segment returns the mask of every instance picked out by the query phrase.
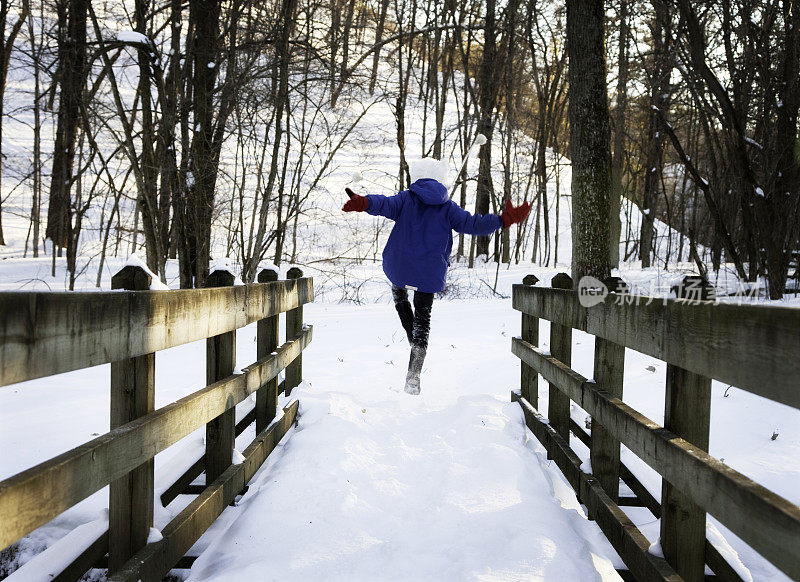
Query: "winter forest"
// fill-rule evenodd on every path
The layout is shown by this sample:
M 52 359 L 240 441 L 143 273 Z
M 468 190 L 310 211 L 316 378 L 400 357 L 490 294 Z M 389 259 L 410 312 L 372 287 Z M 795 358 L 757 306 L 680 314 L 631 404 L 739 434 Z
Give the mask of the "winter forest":
M 390 0 L 315 2 L 111 2 L 9 0 L 1 8 L 2 178 L 0 241 L 11 257 L 47 258 L 61 288 L 100 284 L 110 258 L 139 254 L 163 281 L 179 287 L 202 286 L 212 260 L 228 256 L 245 282 L 254 280 L 260 262 L 310 264 L 329 272 L 375 260 L 388 230 L 382 220 L 354 227 L 337 212 L 347 183 L 363 193 L 393 193 L 408 186 L 408 158 L 430 156 L 452 161 L 450 196 L 473 213 L 499 212 L 506 199 L 531 202 L 531 219 L 494 237 L 458 237 L 453 260 L 552 266 L 571 263 L 570 233 L 558 227 L 572 214 L 608 214 L 607 229 L 602 271 L 627 263 L 671 269 L 682 263 L 700 276 L 760 284 L 766 296 L 778 300 L 796 282 L 799 203 L 796 118 L 800 101 L 798 33 L 791 2 L 745 1 L 708 2 L 620 0 L 606 3 L 606 11 L 570 30 L 564 3 L 536 2 Z M 592 144 L 593 155 L 612 160 L 607 192 L 584 202 L 570 198 L 569 97 L 586 85 L 600 137 Z M 604 40 L 605 53 L 588 66 L 603 78 L 604 95 L 591 86 L 593 73 L 569 76 L 567 43 L 595 28 Z M 490 139 L 469 162 L 461 164 L 478 132 Z
M 0 581 L 91 581 L 540 581 L 783 582 L 800 579 L 800 151 L 800 5 L 787 0 L 0 0 Z

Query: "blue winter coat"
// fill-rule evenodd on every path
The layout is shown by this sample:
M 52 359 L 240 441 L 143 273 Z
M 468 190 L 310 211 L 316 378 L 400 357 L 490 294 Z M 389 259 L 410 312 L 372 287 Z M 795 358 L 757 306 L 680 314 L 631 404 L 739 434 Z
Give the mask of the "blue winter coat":
M 393 196 L 367 195 L 368 205 L 367 212 L 372 215 L 379 215 L 394 220 L 395 224 L 383 252 L 383 269 L 387 277 L 394 285 L 426 292 L 438 292 L 443 291 L 453 242 L 452 231 L 474 235 L 487 235 L 503 227 L 501 218 L 496 214 L 472 215 L 449 198 L 446 187 L 434 179 L 425 178 L 415 181 L 408 189 Z

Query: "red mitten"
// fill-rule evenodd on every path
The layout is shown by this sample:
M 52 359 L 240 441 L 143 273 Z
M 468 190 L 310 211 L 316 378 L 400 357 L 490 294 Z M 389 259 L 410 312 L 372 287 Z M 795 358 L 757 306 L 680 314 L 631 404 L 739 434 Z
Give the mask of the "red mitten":
M 516 207 L 513 206 L 510 199 L 508 199 L 505 206 L 505 210 L 501 216 L 504 228 L 507 228 L 514 224 L 522 222 L 528 215 L 530 211 L 530 205 L 527 201 Z
M 357 212 L 362 212 L 367 210 L 369 204 L 367 198 L 354 193 L 350 188 L 344 188 L 350 199 L 345 204 L 342 209 L 343 211 L 348 212 L 356 211 Z

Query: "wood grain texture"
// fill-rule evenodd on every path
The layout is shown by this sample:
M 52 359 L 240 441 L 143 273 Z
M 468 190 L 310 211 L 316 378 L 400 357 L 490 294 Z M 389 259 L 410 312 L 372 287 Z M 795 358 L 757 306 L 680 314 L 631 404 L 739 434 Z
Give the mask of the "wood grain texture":
M 154 460 L 150 459 L 120 478 L 110 483 L 109 496 L 109 533 L 107 541 L 109 556 L 109 568 L 113 572 L 145 545 L 153 523 L 154 505 Z M 120 427 L 155 410 L 155 354 L 151 353 L 111 363 L 110 400 L 110 429 Z M 128 265 L 112 278 L 112 288 L 120 288 L 132 291 L 149 289 L 151 277 L 142 267 Z
M 0 482 L 0 548 L 6 547 L 34 529 L 42 525 L 112 481 L 121 477 L 247 397 L 274 377 L 308 345 L 312 338 L 313 327 L 305 326 L 302 336 L 281 346 L 276 354 L 260 360 L 244 369 L 242 374 L 231 376 L 196 392 L 71 450 Z
M 538 373 L 525 362 L 521 362 L 521 394 L 527 400 L 536 408 L 538 408 Z M 522 322 L 521 337 L 526 341 L 534 345 L 539 345 L 539 318 L 522 313 Z
M 706 513 L 687 495 L 664 479 L 662 486 L 661 544 L 666 558 L 687 582 L 703 582 L 705 569 Z M 709 444 L 711 405 L 711 380 L 668 363 L 666 375 L 665 428 L 706 452 Z
M 209 486 L 162 530 L 163 537 L 161 541 L 150 544 L 129 560 L 121 570 L 109 578 L 109 582 L 135 581 L 152 582 L 160 581 L 167 573 L 192 546 L 252 478 L 255 473 L 294 423 L 299 403 L 295 400 L 285 408 L 282 418 L 258 436 L 244 452 L 245 462 L 240 465 L 232 465 Z
M 159 291 L 135 291 L 44 293 L 0 292 L 0 386 L 134 357 L 228 332 L 272 315 L 278 314 L 312 301 L 314 297 L 312 278 L 232 287 Z
M 604 303 L 588 308 L 579 305 L 576 292 L 571 291 L 514 285 L 512 305 L 519 311 L 577 329 L 657 358 L 703 376 L 709 377 L 796 408 L 800 408 L 800 390 L 796 387 L 800 372 L 800 308 L 731 304 L 668 299 L 641 298 L 639 305 L 615 302 L 616 295 L 610 294 Z
M 551 425 L 568 444 L 570 439 L 569 423 L 570 417 L 570 400 L 560 389 L 551 383 L 549 387 L 548 404 L 548 417 Z M 550 332 L 550 350 L 553 356 L 568 365 L 571 363 L 572 345 L 572 330 L 570 326 L 551 321 Z M 551 280 L 552 288 L 561 289 L 573 289 L 573 279 L 566 273 L 562 272 L 555 275 Z M 572 305 L 564 304 L 564 309 L 572 309 Z M 567 315 L 562 319 L 570 319 Z
M 593 474 L 598 480 L 610 498 L 616 502 L 619 495 L 620 461 L 620 442 L 609 434 L 602 424 L 592 422 L 590 449 L 590 459 Z M 611 396 L 622 399 L 624 370 L 625 347 L 600 338 L 595 338 L 594 361 L 594 378 Z M 557 358 L 556 354 L 552 355 Z
M 235 401 L 218 416 L 206 423 L 205 463 L 206 483 L 214 482 L 231 464 L 235 438 Z M 236 365 L 236 330 L 206 338 L 206 384 L 210 385 L 232 375 Z M 210 288 L 221 287 L 233 287 L 235 279 L 231 272 L 216 270 L 206 278 L 205 286 Z
M 615 437 L 677 488 L 689 495 L 694 502 L 745 541 L 790 577 L 800 578 L 800 554 L 795 549 L 800 546 L 800 508 L 708 455 L 698 447 L 677 436 L 605 392 L 602 386 L 588 380 L 567 366 L 519 338 L 512 341 L 512 352 L 539 371 L 542 376 L 560 388 Z
M 525 362 L 521 362 L 521 395 L 527 400 L 536 408 L 538 408 L 538 373 L 529 366 Z M 521 324 L 521 338 L 533 345 L 539 345 L 539 318 L 523 313 Z M 534 274 L 528 274 L 523 279 L 523 285 L 529 286 L 537 283 L 539 279 Z
M 263 387 L 257 391 L 255 411 L 256 417 L 256 432 L 259 433 L 265 429 L 275 417 L 277 406 L 278 382 L 276 378 L 271 380 Z M 279 316 L 275 315 L 257 321 L 257 359 L 265 357 L 274 351 L 279 343 Z M 263 269 L 258 276 L 258 282 L 276 281 L 279 273 L 270 269 Z
M 570 398 L 554 384 L 549 382 L 548 411 L 548 419 L 553 427 L 565 441 L 569 442 Z M 572 329 L 555 323 L 551 323 L 550 340 L 550 350 L 554 357 L 568 365 L 571 361 L 572 345 Z
M 286 340 L 288 341 L 302 333 L 303 323 L 303 310 L 302 306 L 286 311 Z M 302 355 L 291 363 L 287 368 L 285 375 L 285 394 L 289 396 L 292 390 L 300 384 L 302 380 Z M 290 269 L 287 273 L 288 279 L 299 279 L 303 275 L 301 270 L 295 267 Z

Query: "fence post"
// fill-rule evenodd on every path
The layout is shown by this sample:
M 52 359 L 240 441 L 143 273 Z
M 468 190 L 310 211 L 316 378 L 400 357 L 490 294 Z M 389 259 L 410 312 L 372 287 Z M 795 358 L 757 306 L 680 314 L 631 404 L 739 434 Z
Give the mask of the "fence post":
M 302 334 L 303 319 L 303 307 L 300 306 L 286 312 L 286 341 L 290 341 L 298 337 Z M 293 388 L 299 385 L 302 380 L 302 353 L 286 367 L 285 378 L 285 394 L 289 396 Z M 302 272 L 298 267 L 294 267 L 288 270 L 287 275 L 287 279 L 298 279 L 304 277 Z M 297 293 L 296 285 L 293 292 Z
M 206 453 L 205 457 L 206 479 L 207 486 L 217 479 L 232 463 L 232 454 L 235 436 L 235 409 L 232 405 L 224 412 L 206 424 Z M 207 366 L 207 385 L 232 375 L 235 366 L 236 352 L 236 330 L 207 338 L 206 362 Z M 234 275 L 228 271 L 216 270 L 206 278 L 205 287 L 215 287 L 234 286 Z
M 568 444 L 570 431 L 569 425 L 570 415 L 570 398 L 553 384 L 549 383 L 549 396 L 548 417 L 551 425 Z M 568 366 L 571 364 L 572 339 L 572 328 L 551 322 L 550 343 L 550 351 L 552 356 Z M 573 279 L 565 273 L 559 273 L 551 280 L 551 287 L 561 289 L 573 289 Z
M 523 361 L 521 361 L 521 394 L 533 407 L 538 409 L 538 372 L 533 368 Z M 533 345 L 538 346 L 539 340 L 539 318 L 523 313 L 522 312 L 521 335 L 521 339 Z M 535 285 L 538 280 L 535 276 L 528 274 L 523 279 L 523 285 L 530 286 Z
M 620 442 L 611 436 L 605 428 L 600 423 L 593 420 L 591 426 L 590 458 L 592 473 L 612 500 L 617 502 L 619 495 L 620 456 Z M 612 396 L 621 399 L 623 395 L 623 386 L 625 347 L 596 336 L 594 355 L 594 378 L 598 385 Z
M 256 419 L 256 435 L 260 433 L 267 428 L 276 415 L 277 401 L 277 390 L 278 382 L 277 376 L 257 390 L 255 411 Z M 279 315 L 276 314 L 257 321 L 257 360 L 266 357 L 277 349 L 279 340 Z M 265 283 L 278 281 L 278 273 L 271 269 L 262 269 L 258 275 L 258 283 Z
M 145 545 L 153 522 L 154 488 L 154 460 L 150 459 L 124 476 L 112 482 L 109 491 L 109 573 L 115 572 L 132 556 Z M 110 426 L 113 429 L 154 411 L 155 352 L 111 363 Z M 128 265 L 112 277 L 112 289 L 123 289 L 131 291 L 149 290 L 152 277 L 141 267 Z
M 662 480 L 661 544 L 666 559 L 686 582 L 702 582 L 704 578 L 705 563 L 706 513 L 681 491 L 675 488 L 666 480 Z M 706 452 L 709 444 L 711 380 L 668 363 L 666 374 L 665 428 Z

